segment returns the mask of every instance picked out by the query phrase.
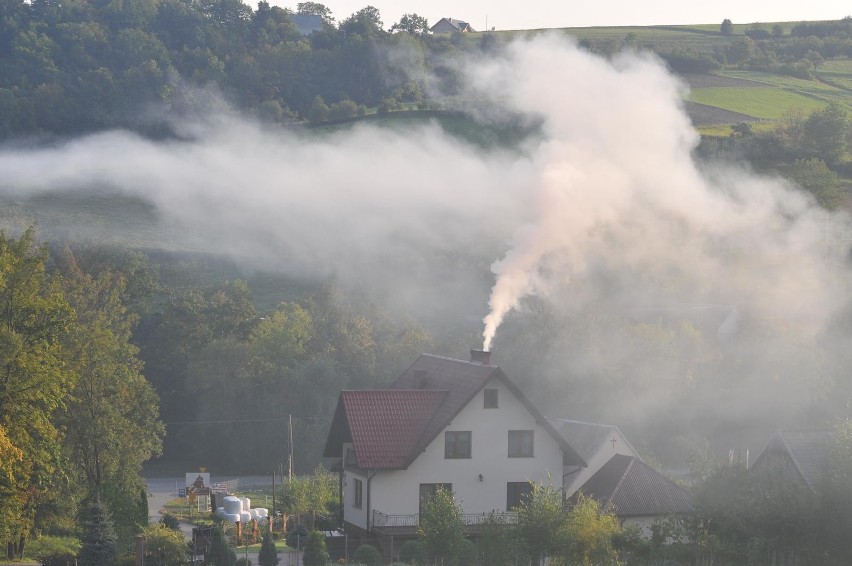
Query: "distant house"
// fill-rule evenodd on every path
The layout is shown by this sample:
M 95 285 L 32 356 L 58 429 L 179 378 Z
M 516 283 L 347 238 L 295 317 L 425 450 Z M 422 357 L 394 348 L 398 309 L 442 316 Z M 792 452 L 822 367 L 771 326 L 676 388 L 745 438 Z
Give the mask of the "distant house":
M 302 36 L 306 36 L 316 31 L 322 30 L 323 26 L 323 21 L 322 16 L 310 14 L 290 14 L 291 19 L 298 29 Z
M 431 27 L 430 31 L 437 34 L 444 33 L 453 33 L 457 32 L 466 33 L 475 31 L 469 23 L 453 18 L 443 18 Z
M 641 461 L 641 458 L 617 426 L 593 423 L 575 420 L 556 418 L 550 418 L 550 422 L 559 433 L 587 464 L 587 467 L 578 469 L 573 473 L 565 476 L 563 483 L 566 497 L 576 492 L 579 488 L 614 456 L 619 454 L 634 457 Z
M 794 481 L 800 481 L 810 488 L 815 490 L 825 468 L 831 447 L 833 431 L 826 429 L 816 429 L 814 430 L 783 430 L 777 431 L 750 468 L 755 471 L 771 471 L 780 472 Z
M 323 455 L 341 459 L 342 520 L 349 539 L 363 539 L 415 536 L 422 504 L 439 488 L 450 489 L 463 507 L 468 533 L 473 533 L 487 512 L 510 513 L 530 491 L 532 482 L 561 484 L 561 478 L 587 464 L 499 367 L 490 364 L 490 354 L 473 350 L 469 361 L 422 354 L 387 390 L 341 391 Z
M 693 513 L 695 509 L 691 494 L 634 456 L 619 454 L 613 456 L 582 485 L 578 491 L 598 501 L 602 509 L 614 513 L 622 526 L 638 526 L 645 536 L 650 536 L 652 525 L 656 522 L 671 516 L 686 515 Z

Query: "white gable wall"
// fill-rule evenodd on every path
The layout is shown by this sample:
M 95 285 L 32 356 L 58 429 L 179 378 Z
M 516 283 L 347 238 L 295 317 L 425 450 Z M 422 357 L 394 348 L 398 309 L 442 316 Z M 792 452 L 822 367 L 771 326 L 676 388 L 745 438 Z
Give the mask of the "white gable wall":
M 507 482 L 543 482 L 561 485 L 562 453 L 559 445 L 526 409 L 501 380 L 494 378 L 486 384 L 485 389 L 498 389 L 498 408 L 484 408 L 484 390 L 480 391 L 473 399 L 412 463 L 407 470 L 382 470 L 377 472 L 371 483 L 371 508 L 389 515 L 409 515 L 419 512 L 419 485 L 425 483 L 451 483 L 456 499 L 460 501 L 466 514 L 506 510 Z M 508 430 L 534 430 L 534 458 L 508 458 Z M 445 459 L 445 431 L 471 431 L 471 459 Z
M 632 448 L 625 438 L 618 429 L 613 427 L 610 432 L 591 458 L 587 462 L 587 467 L 581 468 L 577 471 L 565 476 L 565 490 L 566 498 L 575 492 L 589 479 L 598 471 L 614 456 L 618 454 L 637 457 L 635 458 L 642 459 Z M 615 438 L 615 444 L 610 440 Z

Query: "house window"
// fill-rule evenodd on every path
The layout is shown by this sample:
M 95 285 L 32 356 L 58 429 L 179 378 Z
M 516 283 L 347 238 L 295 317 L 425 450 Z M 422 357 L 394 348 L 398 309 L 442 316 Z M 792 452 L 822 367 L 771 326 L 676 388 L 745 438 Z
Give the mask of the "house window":
M 498 408 L 498 389 L 484 389 L 484 408 Z
M 507 496 L 506 511 L 512 511 L 528 501 L 531 494 L 532 488 L 531 484 L 528 482 L 507 482 Z
M 471 458 L 471 431 L 449 431 L 445 433 L 445 458 L 450 459 L 464 459 Z
M 452 483 L 430 483 L 428 484 L 420 484 L 419 489 L 419 513 L 422 514 L 425 503 L 433 498 L 439 489 L 445 490 L 452 493 Z
M 363 500 L 363 484 L 362 480 L 358 479 L 353 479 L 353 488 L 354 492 L 353 505 L 356 508 L 362 508 Z
M 510 430 L 508 433 L 508 457 L 513 458 L 530 458 L 534 457 L 534 431 L 530 430 Z
M 355 452 L 353 448 L 346 447 L 345 452 L 345 461 L 346 467 L 357 467 L 357 461 Z

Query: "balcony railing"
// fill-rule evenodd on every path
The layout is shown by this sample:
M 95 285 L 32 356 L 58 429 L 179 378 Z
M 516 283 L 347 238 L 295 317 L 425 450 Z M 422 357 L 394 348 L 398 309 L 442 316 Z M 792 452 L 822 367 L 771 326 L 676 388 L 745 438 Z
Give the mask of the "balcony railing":
M 419 526 L 419 514 L 393 515 L 386 514 L 378 510 L 373 510 L 373 517 L 372 526 L 375 528 L 415 528 Z M 477 527 L 487 522 L 492 520 L 500 524 L 513 524 L 517 523 L 517 513 L 507 512 L 494 512 L 492 513 L 462 514 L 464 524 L 468 527 Z

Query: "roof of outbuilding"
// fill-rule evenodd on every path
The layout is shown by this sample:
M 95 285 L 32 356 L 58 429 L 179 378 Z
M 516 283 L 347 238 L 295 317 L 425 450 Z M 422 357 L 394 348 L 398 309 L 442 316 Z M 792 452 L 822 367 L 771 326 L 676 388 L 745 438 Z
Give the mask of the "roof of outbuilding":
M 652 516 L 689 513 L 694 511 L 694 504 L 688 492 L 637 458 L 619 454 L 614 456 L 580 488 L 579 492 L 596 499 L 604 510 L 611 511 L 618 517 L 643 516 Z
M 775 433 L 765 449 L 755 461 L 753 467 L 759 467 L 766 454 L 773 451 L 780 451 L 788 453 L 804 481 L 811 487 L 815 487 L 825 467 L 830 450 L 833 433 L 830 429 L 812 429 L 810 430 L 780 430 Z
M 394 469 L 405 468 L 421 453 L 492 378 L 500 379 L 558 443 L 564 452 L 566 463 L 585 466 L 585 462 L 497 366 L 475 362 L 470 362 L 423 353 L 387 390 L 361 391 L 343 391 L 340 397 L 324 452 L 326 457 L 339 457 L 342 443 L 353 442 L 359 467 L 363 469 Z

